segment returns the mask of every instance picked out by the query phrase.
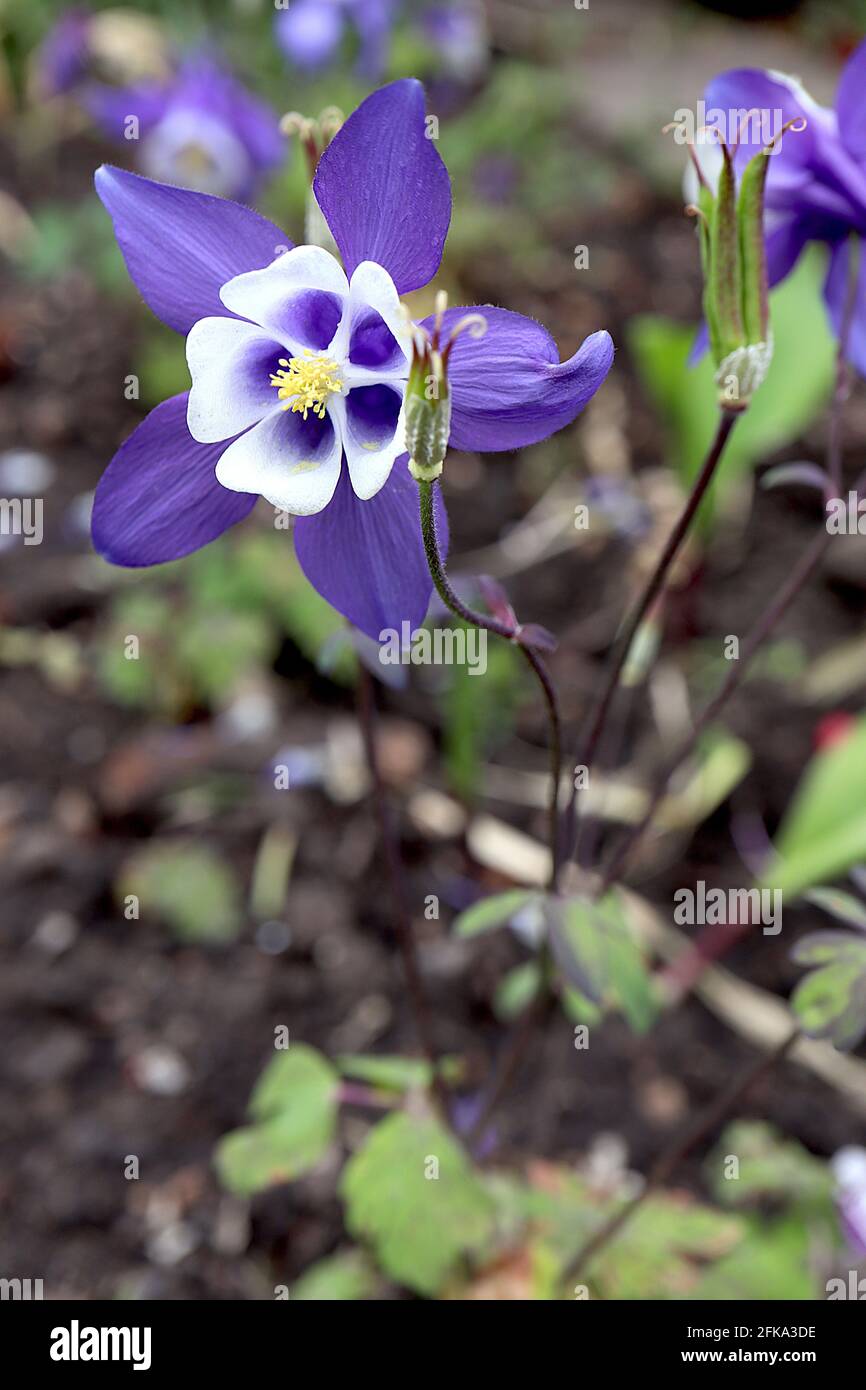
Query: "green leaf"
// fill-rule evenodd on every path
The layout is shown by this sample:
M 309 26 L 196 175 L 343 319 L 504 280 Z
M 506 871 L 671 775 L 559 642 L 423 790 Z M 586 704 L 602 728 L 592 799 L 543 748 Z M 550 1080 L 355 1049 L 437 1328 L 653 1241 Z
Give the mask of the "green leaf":
M 836 962 L 856 965 L 860 968 L 866 970 L 866 938 L 855 936 L 850 933 L 837 930 L 827 930 L 806 935 L 798 940 L 791 952 L 792 959 L 803 965 L 822 965 Z
M 219 703 L 231 694 L 250 671 L 267 667 L 275 655 L 278 644 L 272 627 L 265 614 L 236 613 L 192 610 L 178 631 L 174 657 L 210 705 Z
M 649 969 L 639 946 L 632 935 L 620 898 L 614 891 L 599 901 L 578 897 L 562 900 L 549 898 L 546 903 L 551 951 L 568 987 L 563 992 L 563 1006 L 568 1016 L 578 1022 L 591 1022 L 599 1017 L 599 1005 L 618 1007 L 636 1032 L 646 1032 L 655 1020 L 657 1005 Z
M 388 1117 L 376 1126 L 346 1166 L 341 1183 L 348 1229 L 356 1237 L 369 1240 L 382 1267 L 391 1278 L 428 1297 L 440 1291 L 463 1257 L 483 1243 L 491 1233 L 494 1204 L 459 1146 L 435 1120 L 402 1112 Z
M 834 351 L 820 292 L 825 267 L 823 254 L 817 249 L 803 256 L 795 271 L 770 295 L 770 311 L 775 350 L 767 378 L 731 436 L 714 490 L 718 495 L 750 470 L 757 461 L 795 441 L 822 409 L 832 390 Z M 676 462 L 688 482 L 692 480 L 704 458 L 716 426 L 718 413 L 712 363 L 708 353 L 694 368 L 688 365 L 696 330 L 658 316 L 638 316 L 629 326 L 628 341 L 644 385 L 664 417 Z M 710 519 L 710 507 L 702 508 L 704 521 Z
M 508 925 L 512 918 L 521 910 L 534 901 L 542 902 L 541 895 L 532 890 L 509 890 L 509 891 L 482 899 L 463 912 L 455 919 L 453 928 L 456 935 L 464 938 L 470 937 Z
M 807 891 L 804 895 L 806 900 L 841 920 L 861 928 L 866 928 L 866 903 L 852 894 L 833 888 L 819 887 Z
M 323 1056 L 306 1045 L 294 1045 L 274 1058 L 265 1069 L 252 1094 L 249 1111 L 257 1123 L 234 1131 L 223 1138 L 217 1148 L 216 1165 L 220 1180 L 230 1190 L 245 1197 L 276 1183 L 291 1181 L 316 1165 L 332 1141 L 336 1124 L 338 1075 Z
M 348 1249 L 325 1258 L 312 1265 L 291 1289 L 291 1301 L 359 1301 L 374 1297 L 379 1290 L 379 1280 L 376 1273 L 363 1253 L 354 1249 Z
M 385 1090 L 402 1092 L 430 1085 L 431 1069 L 428 1063 L 421 1059 L 396 1056 L 345 1055 L 336 1058 L 336 1064 L 342 1074 Z
M 844 740 L 820 751 L 809 762 L 775 841 L 776 858 L 763 877 L 763 886 L 779 889 L 788 903 L 800 895 L 808 888 L 825 884 L 866 857 L 866 717 L 861 717 Z
M 606 930 L 609 925 L 599 904 L 585 898 L 574 897 L 565 900 L 548 899 L 545 906 L 549 929 L 549 938 L 553 956 L 566 982 L 596 1004 L 601 1003 L 609 980 L 609 955 Z
M 638 1033 L 645 1033 L 651 1028 L 658 1014 L 659 1006 L 649 970 L 639 947 L 626 932 L 613 931 L 610 935 L 608 943 L 608 963 L 611 993 L 632 1029 Z
M 809 1227 L 800 1219 L 787 1219 L 771 1225 L 753 1218 L 748 1224 L 746 1237 L 732 1251 L 721 1258 L 683 1295 L 686 1299 L 701 1302 L 734 1302 L 741 1301 L 778 1302 L 807 1301 L 817 1297 L 816 1281 L 810 1270 L 813 1259 L 813 1240 Z
M 338 1080 L 335 1070 L 321 1053 L 306 1044 L 295 1044 L 286 1049 L 279 1051 L 266 1067 L 253 1090 L 249 1107 L 250 1114 L 257 1120 L 264 1120 L 290 1113 L 309 1119 L 332 1115 L 336 1105 L 335 1090 Z
M 224 859 L 208 847 L 184 841 L 153 844 L 124 863 L 116 888 L 117 895 L 121 901 L 131 894 L 139 898 L 140 910 L 146 915 L 153 913 L 165 920 L 177 937 L 186 942 L 217 944 L 234 940 L 240 930 L 241 920 L 239 889 L 233 871 Z
M 561 1003 L 564 1013 L 573 1023 L 590 1025 L 601 1021 L 604 1015 L 603 1009 L 578 990 L 567 986 L 561 991 Z
M 728 1253 L 741 1237 L 743 1226 L 740 1218 L 698 1203 L 681 1195 L 659 1191 L 649 1196 L 622 1230 L 596 1255 L 587 1275 L 592 1292 L 607 1299 L 652 1300 L 679 1298 L 697 1280 L 701 1266 Z M 505 1220 L 527 1219 L 556 1259 L 560 1272 L 583 1244 L 622 1204 L 624 1193 L 605 1195 L 568 1170 L 545 1163 L 529 1179 L 539 1185 L 533 1188 L 497 1185 L 493 1190 L 506 1205 Z M 564 1296 L 573 1296 L 572 1288 Z
M 730 1206 L 773 1200 L 787 1202 L 816 1213 L 832 1216 L 833 1179 L 827 1163 L 815 1157 L 800 1143 L 783 1135 L 768 1124 L 753 1119 L 733 1122 L 726 1129 L 706 1164 L 706 1170 L 711 1190 L 720 1203 Z M 737 1159 L 736 1176 L 731 1176 L 729 1162 L 732 1157 Z
M 510 970 L 499 982 L 496 988 L 493 1004 L 496 1016 L 503 1021 L 510 1021 L 522 1013 L 536 996 L 539 987 L 541 976 L 538 965 L 533 959 Z
M 866 1033 L 866 959 L 860 963 L 838 959 L 813 971 L 802 980 L 792 995 L 791 1006 L 803 1029 L 809 1036 L 829 1039 L 838 1049 L 845 1050 L 855 1047 Z
M 660 821 L 667 829 L 690 828 L 708 818 L 728 797 L 745 776 L 751 764 L 751 752 L 744 742 L 723 732 L 709 731 L 701 740 L 697 751 L 698 757 L 697 765 L 686 783 L 679 791 L 668 793 L 663 802 L 660 812 Z

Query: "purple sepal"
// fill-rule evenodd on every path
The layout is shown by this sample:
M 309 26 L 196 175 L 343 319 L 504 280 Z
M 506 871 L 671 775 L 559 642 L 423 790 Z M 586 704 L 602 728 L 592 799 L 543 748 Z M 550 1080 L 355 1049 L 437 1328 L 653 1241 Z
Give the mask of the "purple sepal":
M 333 500 L 325 510 L 314 515 L 298 517 L 294 529 L 296 553 L 303 572 L 318 592 L 363 633 L 378 642 L 386 628 L 400 633 L 404 621 L 412 632 L 424 622 L 433 587 L 430 579 L 421 536 L 418 486 L 408 473 L 407 454 L 397 460 L 384 487 L 369 501 L 360 501 L 353 491 L 345 464 Z M 447 550 L 447 521 L 444 508 L 437 496 L 437 523 L 442 550 Z
M 151 310 L 170 327 L 185 335 L 200 318 L 212 315 L 228 316 L 218 291 L 229 280 L 246 271 L 262 268 L 293 246 L 277 226 L 255 212 L 232 201 L 163 184 L 105 164 L 95 174 L 96 191 L 113 220 L 115 233 L 130 275 Z
M 123 443 L 97 485 L 91 524 L 94 549 L 109 562 L 128 567 L 142 567 L 180 558 L 204 546 L 249 514 L 258 497 L 229 491 L 218 483 L 213 469 L 227 442 L 202 446 L 191 438 L 186 423 L 188 392 L 159 404 Z
M 314 183 L 315 196 L 339 249 L 349 277 L 361 262 L 372 259 L 389 272 L 399 293 L 405 293 L 427 284 L 438 271 L 451 214 L 450 178 L 432 140 L 426 137 L 424 90 L 413 78 L 392 83 L 369 96 L 348 119 L 321 157 Z
M 467 314 L 480 314 L 487 320 L 487 332 L 479 339 L 466 332 L 457 338 L 450 355 L 448 374 L 452 397 L 451 448 L 469 451 L 497 451 L 515 449 L 542 441 L 572 421 L 586 405 L 605 378 L 613 362 L 614 346 L 608 333 L 600 330 L 586 339 L 572 359 L 560 363 L 558 348 L 548 332 L 536 321 L 494 306 L 451 307 L 444 315 L 443 342 L 456 323 Z M 435 324 L 432 315 L 422 325 L 430 332 Z

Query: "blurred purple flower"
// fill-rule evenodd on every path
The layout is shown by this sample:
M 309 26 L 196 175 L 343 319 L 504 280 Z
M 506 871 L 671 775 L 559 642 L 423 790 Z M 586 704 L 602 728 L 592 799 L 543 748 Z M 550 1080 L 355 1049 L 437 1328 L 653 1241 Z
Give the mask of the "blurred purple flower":
M 90 31 L 93 18 L 83 10 L 72 9 L 62 14 L 49 31 L 39 48 L 36 57 L 36 74 L 40 90 L 47 95 L 58 95 L 68 92 L 85 79 L 88 73 L 90 58 Z
M 485 1103 L 484 1097 L 479 1093 L 454 1097 L 451 1106 L 451 1118 L 456 1132 L 466 1137 L 471 1134 L 484 1113 Z M 474 1143 L 473 1153 L 476 1158 L 483 1161 L 494 1153 L 499 1141 L 499 1132 L 494 1124 L 485 1127 Z
M 831 1160 L 831 1166 L 836 1182 L 836 1202 L 842 1230 L 847 1246 L 856 1259 L 866 1257 L 866 1149 L 856 1146 L 847 1146 L 838 1151 Z
M 348 30 L 354 29 L 359 39 L 358 69 L 362 74 L 372 79 L 380 76 L 386 63 L 388 42 L 396 14 L 397 0 L 292 0 L 288 7 L 279 9 L 275 21 L 278 43 L 291 63 L 304 70 L 314 71 L 325 67 L 335 59 L 344 36 Z
M 318 592 L 367 636 L 423 622 L 432 588 L 420 533 L 418 490 L 407 469 L 401 421 L 412 336 L 397 298 L 428 283 L 438 270 L 451 215 L 450 181 L 434 143 L 426 138 L 424 92 L 418 82 L 404 79 L 369 96 L 343 126 L 321 157 L 314 183 L 315 197 L 345 264 L 318 246 L 293 247 L 274 224 L 235 203 L 155 182 L 107 166 L 96 172 L 97 191 L 109 212 L 130 274 L 155 314 L 186 338 L 193 389 L 156 407 L 120 448 L 97 487 L 91 529 L 96 550 L 113 563 L 139 567 L 178 558 L 208 543 L 250 512 L 258 495 L 297 517 L 293 536 L 300 565 Z M 459 336 L 450 354 L 451 442 L 457 450 L 506 450 L 538 442 L 571 422 L 602 383 L 612 363 L 613 345 L 607 332 L 597 332 L 564 364 L 552 339 L 538 323 L 500 308 L 449 308 L 442 318 L 445 335 L 469 313 L 484 313 L 485 337 Z M 440 533 L 447 540 L 446 518 L 440 502 Z
M 437 52 L 447 73 L 463 81 L 472 81 L 484 71 L 489 57 L 489 42 L 483 8 L 472 0 L 454 0 L 454 2 L 431 5 L 421 16 L 421 30 Z
M 125 88 L 92 87 L 83 94 L 84 104 L 108 137 L 129 142 L 130 118 L 136 118 L 137 162 L 144 173 L 163 182 L 245 201 L 251 199 L 262 177 L 281 163 L 287 150 L 276 113 L 252 94 L 212 55 L 203 52 L 185 60 L 175 77 L 166 83 L 153 82 Z
M 491 153 L 481 156 L 476 162 L 472 171 L 472 185 L 474 193 L 481 201 L 495 206 L 508 204 L 516 193 L 520 177 L 520 163 L 511 155 L 500 153 Z
M 780 125 L 794 119 L 806 119 L 806 129 L 787 133 L 768 164 L 765 225 L 769 283 L 774 286 L 790 273 L 807 243 L 817 240 L 830 246 L 830 262 L 823 292 L 835 334 L 840 335 L 849 286 L 849 258 L 855 248 L 860 253 L 856 301 L 848 345 L 848 358 L 866 376 L 866 256 L 861 240 L 866 236 L 866 41 L 862 42 L 851 57 L 842 73 L 833 109 L 817 105 L 796 79 L 777 72 L 743 68 L 728 71 L 713 79 L 705 94 L 707 111 L 781 113 Z M 759 121 L 746 121 L 735 159 L 739 169 L 763 144 Z M 852 247 L 851 234 L 859 239 L 859 246 Z

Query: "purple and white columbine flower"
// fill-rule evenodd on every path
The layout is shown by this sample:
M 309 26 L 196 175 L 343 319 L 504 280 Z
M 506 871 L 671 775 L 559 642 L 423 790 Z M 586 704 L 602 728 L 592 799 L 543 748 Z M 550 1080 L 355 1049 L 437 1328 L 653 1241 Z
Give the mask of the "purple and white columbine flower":
M 835 334 L 840 334 L 847 299 L 852 232 L 861 241 L 857 299 L 848 342 L 848 356 L 860 372 L 866 376 L 866 252 L 861 240 L 866 236 L 866 40 L 851 57 L 842 73 L 833 109 L 818 105 L 796 79 L 778 72 L 753 69 L 730 70 L 713 79 L 704 95 L 707 109 L 741 113 L 744 119 L 750 111 L 780 113 L 782 123 L 805 120 L 805 128 L 785 137 L 770 161 L 765 200 L 765 224 L 769 285 L 776 285 L 790 273 L 808 241 L 827 243 L 831 258 L 823 292 Z M 744 137 L 735 157 L 738 168 L 758 150 L 758 123 L 743 119 Z
M 288 59 L 298 68 L 310 71 L 322 69 L 334 61 L 347 30 L 354 29 L 359 39 L 358 68 L 361 74 L 370 78 L 377 78 L 385 68 L 389 36 L 396 16 L 397 0 L 292 0 L 288 7 L 279 9 L 275 21 L 277 41 Z
M 346 267 L 319 246 L 292 247 L 275 225 L 239 204 L 165 185 L 105 166 L 96 175 L 97 190 L 109 212 L 130 273 L 153 312 L 186 338 L 193 389 L 156 407 L 121 447 L 96 488 L 92 527 L 95 548 L 109 561 L 133 567 L 176 559 L 208 543 L 251 511 L 259 495 L 295 516 L 295 550 L 306 577 L 329 602 L 368 636 L 424 620 L 432 589 L 420 533 L 418 490 L 408 471 L 401 433 L 401 409 L 409 365 L 410 331 L 400 312 L 398 296 L 427 284 L 438 270 L 451 212 L 450 182 L 433 142 L 426 138 L 423 88 L 403 79 L 369 96 L 336 135 L 320 160 L 313 191 Z M 614 349 L 608 333 L 597 332 L 564 364 L 550 335 L 536 322 L 500 308 L 451 308 L 445 316 L 445 334 L 469 313 L 483 313 L 489 328 L 480 340 L 465 334 L 454 342 L 449 364 L 454 449 L 505 450 L 536 443 L 571 422 L 606 378 Z
M 126 142 L 129 117 L 137 118 L 136 161 L 143 172 L 152 178 L 205 192 L 246 200 L 252 197 L 262 177 L 285 160 L 286 146 L 276 113 L 245 89 L 242 83 L 208 52 L 188 57 L 171 80 L 123 88 L 98 87 L 85 92 L 82 101 L 108 137 Z

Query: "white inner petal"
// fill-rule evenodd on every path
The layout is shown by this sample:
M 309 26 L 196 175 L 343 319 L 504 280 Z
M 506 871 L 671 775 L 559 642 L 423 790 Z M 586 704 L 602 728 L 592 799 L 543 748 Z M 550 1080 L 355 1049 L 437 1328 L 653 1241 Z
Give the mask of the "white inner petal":
M 336 488 L 341 465 L 341 438 L 330 420 L 320 444 L 311 445 L 312 432 L 298 414 L 278 409 L 229 446 L 217 463 L 216 476 L 221 485 L 233 491 L 257 493 L 282 510 L 303 516 L 316 513 L 328 505 Z
M 387 480 L 394 462 L 405 449 L 405 434 L 402 401 L 394 432 L 380 440 L 372 436 L 365 437 L 365 431 L 352 424 L 351 405 L 341 398 L 338 407 L 340 412 L 343 447 L 354 493 L 362 500 L 368 500 L 378 492 Z M 332 414 L 337 415 L 336 402 Z
M 281 349 L 269 334 L 256 326 L 239 320 L 213 316 L 199 320 L 190 331 L 186 343 L 186 355 L 192 381 L 189 397 L 187 421 L 191 435 L 200 443 L 209 443 L 231 438 L 264 417 L 273 408 L 275 396 L 269 377 L 269 366 Z
M 301 246 L 286 252 L 264 269 L 244 273 L 227 282 L 220 291 L 220 299 L 230 311 L 266 328 L 295 355 L 302 353 L 305 346 L 286 332 L 286 309 L 293 296 L 300 290 L 318 290 L 347 300 L 349 295 L 349 283 L 340 265 L 330 253 L 319 247 Z
M 390 274 L 376 263 L 367 260 L 357 267 L 351 280 L 347 307 L 329 351 L 343 363 L 346 385 L 369 384 L 376 381 L 405 379 L 408 375 L 411 352 L 411 333 L 401 310 L 399 297 Z M 393 366 L 368 368 L 348 361 L 352 330 L 365 312 L 371 309 L 377 312 L 395 339 L 400 351 L 399 359 Z
M 304 516 L 324 509 L 334 495 L 344 452 L 353 489 L 362 501 L 373 497 L 386 482 L 395 459 L 404 451 L 403 413 L 400 408 L 395 429 L 389 432 L 387 408 L 378 427 L 374 409 L 369 420 L 346 404 L 351 387 L 390 386 L 400 406 L 409 369 L 411 338 L 392 279 L 384 269 L 371 261 L 358 266 L 350 284 L 336 258 L 320 247 L 304 246 L 290 250 L 266 268 L 237 276 L 222 287 L 220 296 L 227 309 L 241 319 L 208 318 L 193 326 L 186 349 L 193 379 L 188 418 L 191 433 L 203 443 L 228 438 L 246 429 L 225 451 L 216 466 L 217 481 L 230 490 L 261 495 L 281 509 Z M 314 350 L 297 340 L 299 320 L 292 321 L 291 306 L 305 290 L 336 296 L 343 310 L 329 345 Z M 395 353 L 382 365 L 365 366 L 348 361 L 353 334 L 366 320 L 374 320 L 371 332 L 375 349 L 378 318 L 396 341 Z M 270 375 L 278 369 L 268 358 L 269 348 L 281 362 L 281 383 L 307 387 L 308 399 L 288 394 L 280 401 Z M 321 357 L 336 369 L 317 375 L 306 367 Z M 262 365 L 261 382 L 250 368 L 260 350 Z M 308 419 L 293 407 L 306 403 Z M 329 379 L 341 383 L 339 390 L 328 390 Z M 325 336 L 331 330 L 324 314 Z

